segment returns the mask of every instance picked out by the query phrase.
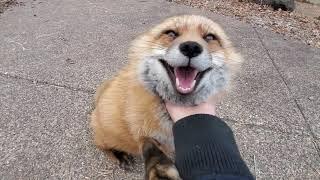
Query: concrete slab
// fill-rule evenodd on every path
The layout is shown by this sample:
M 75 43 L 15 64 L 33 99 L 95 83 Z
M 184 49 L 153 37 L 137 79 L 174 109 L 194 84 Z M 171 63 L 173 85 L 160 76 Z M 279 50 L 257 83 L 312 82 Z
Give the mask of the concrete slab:
M 169 16 L 188 13 L 207 15 L 223 26 L 245 59 L 242 71 L 236 79 L 234 87 L 220 106 L 220 113 L 235 130 L 240 147 L 246 161 L 258 179 L 319 179 L 319 149 L 316 142 L 319 138 L 319 73 L 319 50 L 309 48 L 302 44 L 294 41 L 284 41 L 283 37 L 258 29 L 257 31 L 250 26 L 231 18 L 160 0 L 149 1 L 139 0 L 124 0 L 120 1 L 100 0 L 69 1 L 53 0 L 37 0 L 33 1 L 25 1 L 24 6 L 16 7 L 0 16 L 0 112 L 2 116 L 0 120 L 0 177 L 7 179 L 37 178 L 42 179 L 141 179 L 143 170 L 141 160 L 132 172 L 124 172 L 113 163 L 105 159 L 104 155 L 92 145 L 87 116 L 92 102 L 92 93 L 103 78 L 109 78 L 126 63 L 126 53 L 129 43 L 135 36 L 154 24 Z
M 261 127 L 228 123 L 234 130 L 238 144 L 243 155 L 248 161 L 250 159 L 255 168 L 250 170 L 255 173 L 257 179 L 319 179 L 320 175 L 320 157 L 315 147 L 312 136 L 302 136 L 294 134 L 289 134 L 281 132 L 276 132 L 272 130 Z
M 251 26 L 228 17 L 218 15 L 181 5 L 178 5 L 164 1 L 123 1 L 115 3 L 98 0 L 94 1 L 86 1 L 81 3 L 76 1 L 40 1 L 26 2 L 24 7 L 4 15 L 0 22 L 4 26 L 0 33 L 0 46 L 2 50 L 0 58 L 4 60 L 0 62 L 0 72 L 63 86 L 67 86 L 72 89 L 79 89 L 92 92 L 104 77 L 109 78 L 126 63 L 126 52 L 130 41 L 138 34 L 167 17 L 180 14 L 203 14 L 213 19 L 222 25 L 240 51 L 244 54 L 246 61 L 242 75 L 237 79 L 235 94 L 226 100 L 226 104 L 237 104 L 231 108 L 223 106 L 223 110 L 233 119 L 243 123 L 250 123 L 269 126 L 285 131 L 303 133 L 305 125 L 292 105 L 287 103 L 290 99 L 283 84 L 274 70 L 254 30 Z M 241 113 L 238 113 L 240 106 L 242 106 Z M 286 110 L 285 116 L 281 110 Z M 289 122 L 294 119 L 294 123 Z
M 219 108 L 219 112 L 220 116 L 235 120 L 236 121 L 243 124 L 253 124 L 270 128 L 282 132 L 304 134 L 309 134 L 305 127 L 305 123 L 293 100 L 292 101 L 291 96 L 285 85 L 282 81 L 272 63 L 266 54 L 258 39 L 252 39 L 242 42 L 246 46 L 239 49 L 243 52 L 245 61 L 242 67 L 242 70 L 236 78 L 233 85 L 232 89 L 224 100 Z
M 291 95 L 296 102 L 296 105 L 303 114 L 304 118 L 312 132 L 316 138 L 320 138 L 320 53 L 319 49 L 309 47 L 297 41 L 291 41 L 289 44 L 281 40 L 281 36 L 272 34 L 272 33 L 260 30 L 259 32 L 261 36 L 266 48 L 275 66 L 278 70 L 283 79 L 286 83 L 287 89 L 289 90 Z
M 1 179 L 104 179 L 112 179 L 116 178 L 125 179 L 141 179 L 141 168 L 136 168 L 136 171 L 130 173 L 121 171 L 114 163 L 106 160 L 104 154 L 100 152 L 94 147 L 89 129 L 87 116 L 90 110 L 92 94 L 68 90 L 59 87 L 35 84 L 22 80 L 7 78 L 0 76 L 0 105 L 1 109 L 0 132 L 0 175 Z

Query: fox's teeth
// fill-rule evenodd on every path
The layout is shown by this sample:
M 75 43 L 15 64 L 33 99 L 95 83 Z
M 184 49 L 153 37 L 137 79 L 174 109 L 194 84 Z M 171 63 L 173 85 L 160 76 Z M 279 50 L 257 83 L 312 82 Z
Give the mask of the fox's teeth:
M 183 88 L 185 87 L 180 86 L 180 83 L 178 78 L 176 78 L 176 86 L 183 90 L 190 90 L 191 89 L 195 86 L 196 80 L 193 80 L 192 85 L 191 83 L 191 87 Z
M 176 88 L 181 91 L 187 93 L 194 89 L 196 83 L 196 79 L 195 81 L 194 79 L 190 87 L 183 87 L 180 83 L 179 79 L 177 77 L 176 79 L 176 83 L 175 81 L 176 84 Z
M 176 78 L 176 86 L 179 87 L 180 87 L 180 83 L 178 78 Z
M 185 91 L 188 91 L 192 88 L 184 88 L 180 86 L 179 87 L 179 88 Z

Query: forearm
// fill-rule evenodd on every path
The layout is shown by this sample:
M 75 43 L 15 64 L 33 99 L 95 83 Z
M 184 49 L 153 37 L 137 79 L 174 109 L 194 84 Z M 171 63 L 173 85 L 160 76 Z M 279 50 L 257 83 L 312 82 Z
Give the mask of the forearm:
M 173 129 L 176 153 L 176 165 L 182 178 L 185 180 L 194 179 L 210 179 L 217 178 L 222 180 L 227 178 L 246 179 L 253 179 L 253 178 L 248 168 L 242 159 L 234 139 L 232 131 L 222 120 L 215 116 L 202 114 L 199 114 L 186 117 L 176 122 Z

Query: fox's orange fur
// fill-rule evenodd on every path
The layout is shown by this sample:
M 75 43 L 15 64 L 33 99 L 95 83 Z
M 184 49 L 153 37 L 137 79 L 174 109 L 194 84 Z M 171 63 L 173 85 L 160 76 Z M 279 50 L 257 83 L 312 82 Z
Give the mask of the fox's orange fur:
M 113 148 L 137 155 L 141 153 L 140 149 L 143 143 L 143 137 L 153 137 L 156 132 L 160 131 L 163 133 L 168 135 L 168 137 L 173 134 L 167 129 L 163 129 L 160 123 L 159 116 L 159 111 L 164 110 L 164 106 L 159 97 L 152 94 L 145 89 L 141 84 L 138 79 L 136 72 L 135 73 L 137 67 L 132 63 L 125 68 L 113 79 L 109 82 L 108 80 L 102 84 L 97 93 L 96 106 L 92 114 L 92 118 L 91 125 L 95 131 L 94 136 L 95 142 L 98 147 L 104 150 Z

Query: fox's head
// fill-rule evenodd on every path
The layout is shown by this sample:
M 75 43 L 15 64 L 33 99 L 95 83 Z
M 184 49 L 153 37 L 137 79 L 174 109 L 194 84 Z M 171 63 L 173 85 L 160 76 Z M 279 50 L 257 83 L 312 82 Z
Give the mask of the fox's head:
M 129 56 L 133 63 L 138 63 L 138 74 L 139 78 L 145 87 L 161 97 L 162 99 L 181 104 L 192 105 L 200 103 L 221 90 L 225 89 L 230 79 L 230 75 L 234 72 L 234 67 L 241 62 L 241 58 L 234 50 L 226 35 L 220 26 L 209 19 L 201 16 L 191 15 L 185 15 L 166 19 L 165 21 L 140 36 L 132 43 Z

